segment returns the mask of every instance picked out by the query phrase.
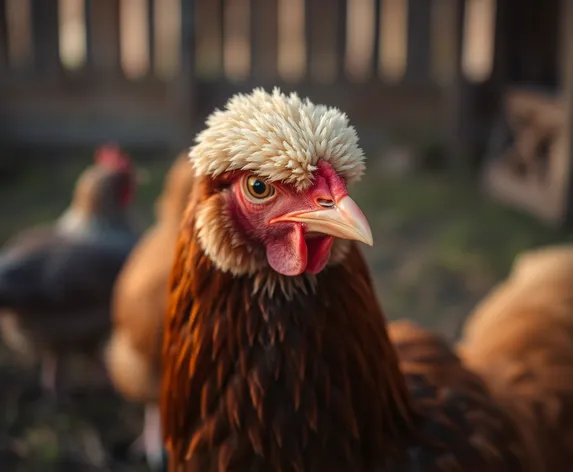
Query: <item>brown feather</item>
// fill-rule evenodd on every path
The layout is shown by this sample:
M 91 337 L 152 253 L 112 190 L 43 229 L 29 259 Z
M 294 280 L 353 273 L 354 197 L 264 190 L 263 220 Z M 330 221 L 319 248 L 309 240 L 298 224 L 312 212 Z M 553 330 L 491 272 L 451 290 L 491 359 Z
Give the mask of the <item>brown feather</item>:
M 319 276 L 315 287 L 307 287 L 308 295 L 298 293 L 291 300 L 278 289 L 271 298 L 268 293 L 254 294 L 254 277 L 237 277 L 218 271 L 204 254 L 194 234 L 193 201 L 187 213 L 186 224 L 179 239 L 170 285 L 171 289 L 164 342 L 163 387 L 162 403 L 165 441 L 171 456 L 172 470 L 216 470 L 220 463 L 236 464 L 227 470 L 251 470 L 252 464 L 260 464 L 262 470 L 319 470 L 308 468 L 320 464 L 320 470 L 361 470 L 399 456 L 412 435 L 412 414 L 404 380 L 399 372 L 396 357 L 387 336 L 384 319 L 377 304 L 364 260 L 354 246 L 345 264 L 332 267 Z M 215 396 L 215 406 L 208 419 L 202 418 L 201 393 L 205 385 L 220 384 L 220 364 L 231 366 Z M 205 423 L 219 417 L 218 411 L 224 411 L 230 428 L 226 437 L 209 448 Z M 330 289 L 341 284 L 348 288 L 343 292 Z M 220 343 L 227 345 L 227 350 L 213 346 Z M 231 450 L 228 441 L 237 445 Z M 250 303 L 255 296 L 259 303 Z M 230 357 L 235 363 L 222 359 Z M 308 445 L 303 448 L 302 437 Z
M 496 288 L 475 310 L 465 327 L 459 350 L 466 364 L 484 378 L 495 396 L 513 415 L 521 430 L 528 433 L 529 444 L 536 444 L 542 451 L 546 470 L 570 470 L 573 459 L 573 294 L 573 252 L 571 248 L 555 247 L 525 253 L 517 259 L 510 277 Z
M 156 203 L 158 221 L 144 235 L 133 250 L 122 270 L 115 285 L 112 304 L 113 318 L 113 332 L 106 349 L 106 363 L 113 382 L 117 389 L 129 399 L 146 403 L 158 401 L 160 378 L 160 359 L 164 314 L 167 301 L 167 288 L 182 211 L 187 203 L 194 176 L 194 171 L 186 154 L 182 153 L 175 161 L 166 177 L 163 190 Z
M 407 322 L 390 326 L 391 343 L 386 323 L 375 296 L 366 263 L 354 244 L 342 264 L 330 266 L 314 278 L 278 279 L 275 291 L 261 290 L 260 274 L 241 277 L 219 271 L 204 253 L 195 231 L 195 207 L 215 193 L 214 183 L 207 178 L 198 179 L 178 242 L 171 278 L 163 351 L 162 413 L 165 443 L 169 452 L 171 471 L 316 471 L 320 470 L 439 471 L 541 471 L 535 447 L 528 451 L 525 440 L 518 434 L 510 416 L 497 405 L 479 378 L 467 370 L 442 339 Z
M 465 367 L 459 358 L 442 338 L 409 321 L 398 321 L 389 325 L 389 333 L 399 355 L 401 370 L 410 381 L 410 388 L 416 400 L 417 409 L 425 418 L 429 418 L 429 434 L 440 443 L 444 442 L 445 447 L 434 449 L 424 466 L 429 470 L 449 471 L 482 470 L 501 471 L 505 470 L 526 471 L 549 471 L 544 466 L 540 451 L 535 444 L 528 443 L 529 436 L 515 422 L 512 412 L 499 405 L 496 398 L 492 396 L 483 380 Z

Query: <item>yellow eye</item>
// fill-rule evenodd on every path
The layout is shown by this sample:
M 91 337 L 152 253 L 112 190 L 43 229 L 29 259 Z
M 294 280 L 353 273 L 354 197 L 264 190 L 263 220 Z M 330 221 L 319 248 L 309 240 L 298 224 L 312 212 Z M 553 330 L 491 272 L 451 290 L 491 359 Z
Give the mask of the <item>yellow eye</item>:
M 262 200 L 267 199 L 273 196 L 275 192 L 274 187 L 270 184 L 265 182 L 261 179 L 255 176 L 249 176 L 246 180 L 246 188 L 249 196 L 257 200 Z

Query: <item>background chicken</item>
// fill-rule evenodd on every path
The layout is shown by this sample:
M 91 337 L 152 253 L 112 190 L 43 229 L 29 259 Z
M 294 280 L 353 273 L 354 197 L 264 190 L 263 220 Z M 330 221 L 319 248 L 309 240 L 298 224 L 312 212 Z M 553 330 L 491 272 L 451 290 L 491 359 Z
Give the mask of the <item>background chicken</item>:
M 348 195 L 347 186 L 359 179 L 365 167 L 354 129 L 339 110 L 316 105 L 292 95 L 257 90 L 249 95 L 238 95 L 208 119 L 206 130 L 199 134 L 191 156 L 197 176 L 177 246 L 171 279 L 163 349 L 162 413 L 164 436 L 172 471 L 259 470 L 509 471 L 570 470 L 566 467 L 548 467 L 555 459 L 521 432 L 516 412 L 491 395 L 481 379 L 466 369 L 449 347 L 438 337 L 412 324 L 396 325 L 389 334 L 365 262 L 353 240 L 373 243 L 370 229 L 364 215 Z M 538 366 L 550 371 L 554 365 L 551 356 L 541 359 Z
M 129 159 L 116 146 L 105 146 L 96 151 L 95 165 L 85 170 L 78 180 L 71 204 L 58 220 L 51 225 L 28 230 L 9 241 L 0 253 L 0 308 L 3 312 L 2 327 L 5 340 L 15 348 L 32 348 L 42 353 L 41 380 L 45 389 L 56 394 L 58 360 L 71 352 L 93 353 L 110 328 L 109 304 L 114 281 L 137 237 L 129 218 L 129 210 L 135 187 L 134 169 Z
M 127 398 L 145 404 L 145 422 L 143 434 L 135 444 L 143 446 L 150 466 L 157 468 L 161 465 L 163 452 L 158 406 L 160 383 L 160 356 L 164 314 L 166 309 L 168 279 L 174 256 L 175 245 L 183 211 L 187 203 L 193 180 L 193 170 L 186 152 L 178 157 L 167 176 L 163 191 L 156 203 L 157 222 L 144 235 L 132 252 L 116 283 L 113 302 L 114 329 L 106 351 L 106 363 L 113 382 L 118 390 Z
M 529 431 L 534 441 L 543 449 L 547 470 L 569 470 L 573 464 L 573 247 L 555 246 L 527 252 L 517 257 L 510 276 L 476 307 L 465 327 L 459 350 L 466 364 L 485 379 L 496 398 L 516 419 L 522 431 Z

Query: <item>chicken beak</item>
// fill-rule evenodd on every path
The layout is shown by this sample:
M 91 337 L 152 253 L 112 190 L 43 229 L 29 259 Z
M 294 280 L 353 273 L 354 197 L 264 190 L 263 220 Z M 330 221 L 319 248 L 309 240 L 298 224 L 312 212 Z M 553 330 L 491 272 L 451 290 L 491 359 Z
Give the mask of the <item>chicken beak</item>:
M 317 232 L 344 239 L 355 240 L 373 246 L 373 238 L 370 226 L 365 216 L 356 203 L 347 195 L 328 207 L 322 206 L 316 210 L 289 213 L 273 220 L 273 222 L 296 222 L 304 224 L 307 232 Z

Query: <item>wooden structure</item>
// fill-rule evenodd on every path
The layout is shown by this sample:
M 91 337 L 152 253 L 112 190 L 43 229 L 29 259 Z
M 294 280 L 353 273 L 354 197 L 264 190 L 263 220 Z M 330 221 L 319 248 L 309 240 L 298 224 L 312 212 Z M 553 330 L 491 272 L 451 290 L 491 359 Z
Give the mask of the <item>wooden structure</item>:
M 237 91 L 248 91 L 258 85 L 270 88 L 276 85 L 326 103 L 342 107 L 359 126 L 424 129 L 461 137 L 471 125 L 461 119 L 466 88 L 453 86 L 460 82 L 463 0 L 0 0 L 0 142 L 19 145 L 72 144 L 93 145 L 110 138 L 126 145 L 188 145 L 205 115 Z M 85 57 L 80 66 L 65 67 L 62 49 L 62 4 L 80 4 L 84 31 L 70 45 L 84 43 Z M 131 62 L 148 64 L 134 77 L 128 73 L 123 54 L 130 44 L 145 49 L 144 58 L 136 50 Z M 176 74 L 160 76 L 156 66 L 169 51 L 178 51 Z M 147 33 L 138 40 L 125 40 L 124 30 L 143 31 Z M 168 5 L 177 6 L 178 24 L 168 23 Z M 404 34 L 403 58 L 392 34 Z M 166 42 L 164 35 L 177 30 L 177 41 Z M 15 5 L 27 5 L 25 12 L 11 13 Z M 143 16 L 134 8 L 144 6 Z M 16 56 L 25 49 L 24 60 Z M 131 26 L 123 21 L 132 18 Z
M 110 140 L 136 147 L 189 145 L 207 113 L 238 91 L 277 86 L 344 109 L 359 128 L 364 145 L 379 148 L 380 132 L 396 130 L 438 136 L 446 143 L 452 169 L 466 171 L 485 154 L 483 180 L 488 193 L 526 209 L 550 221 L 561 223 L 573 218 L 571 167 L 573 148 L 573 0 L 0 0 L 0 144 L 11 146 L 94 145 Z M 470 16 L 485 17 L 488 4 L 495 22 L 489 71 L 478 80 L 470 80 L 467 70 L 468 43 L 482 47 L 488 44 L 487 33 L 471 26 Z M 489 136 L 492 144 L 487 152 L 483 144 Z
M 494 196 L 528 211 L 549 222 L 560 225 L 573 222 L 573 169 L 570 165 L 573 161 L 573 2 L 566 0 L 538 1 L 530 0 L 518 2 L 507 0 L 502 3 L 498 18 L 498 33 L 497 94 L 501 97 L 498 117 L 491 130 L 491 145 L 484 165 L 484 183 L 487 191 Z

